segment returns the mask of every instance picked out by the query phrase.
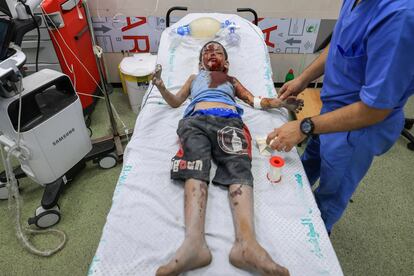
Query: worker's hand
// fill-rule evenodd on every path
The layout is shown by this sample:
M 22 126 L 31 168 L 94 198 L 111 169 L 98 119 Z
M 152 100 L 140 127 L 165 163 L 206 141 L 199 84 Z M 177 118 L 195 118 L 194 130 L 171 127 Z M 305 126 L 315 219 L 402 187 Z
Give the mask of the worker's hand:
M 273 149 L 279 151 L 284 151 L 288 152 L 295 146 L 304 140 L 307 137 L 300 130 L 300 121 L 297 120 L 286 123 L 279 128 L 275 128 L 267 137 L 266 143 Z
M 299 77 L 290 81 L 285 83 L 280 89 L 278 92 L 279 97 L 282 101 L 286 99 L 290 96 L 296 96 L 300 93 L 307 87 L 308 83 L 306 83 L 300 76 Z
M 298 99 L 294 96 L 290 96 L 281 102 L 281 107 L 284 107 L 288 109 L 289 111 L 297 113 L 302 109 L 304 105 L 304 101 L 302 99 Z

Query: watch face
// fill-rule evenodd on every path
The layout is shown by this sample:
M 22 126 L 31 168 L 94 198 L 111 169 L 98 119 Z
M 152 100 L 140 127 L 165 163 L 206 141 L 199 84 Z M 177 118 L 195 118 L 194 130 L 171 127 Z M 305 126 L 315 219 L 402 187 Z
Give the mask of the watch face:
M 302 131 L 307 134 L 308 133 L 310 133 L 312 129 L 312 127 L 310 123 L 306 121 L 305 120 L 302 124 Z

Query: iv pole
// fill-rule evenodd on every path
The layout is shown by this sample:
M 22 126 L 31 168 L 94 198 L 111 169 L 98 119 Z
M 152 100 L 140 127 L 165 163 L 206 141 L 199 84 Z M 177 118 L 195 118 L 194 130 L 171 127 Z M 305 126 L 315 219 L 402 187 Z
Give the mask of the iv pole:
M 84 6 L 86 18 L 90 32 L 96 60 L 99 74 L 101 81 L 101 85 L 105 99 L 106 106 L 108 113 L 111 125 L 112 132 L 112 136 L 108 137 L 103 137 L 95 140 L 92 142 L 100 142 L 113 139 L 115 144 L 116 152 L 118 158 L 122 158 L 123 152 L 123 147 L 121 142 L 123 137 L 127 135 L 119 135 L 116 122 L 111 105 L 110 99 L 108 95 L 107 86 L 107 82 L 103 72 L 104 72 L 102 61 L 102 53 L 97 53 L 95 50 L 95 46 L 97 45 L 95 37 L 92 23 L 88 5 L 86 0 L 82 0 L 82 5 Z

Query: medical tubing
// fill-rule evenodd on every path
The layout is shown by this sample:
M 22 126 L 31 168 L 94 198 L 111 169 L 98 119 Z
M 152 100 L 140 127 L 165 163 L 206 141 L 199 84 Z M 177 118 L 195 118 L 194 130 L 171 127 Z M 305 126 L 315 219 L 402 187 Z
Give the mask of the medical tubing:
M 61 250 L 64 246 L 67 240 L 66 235 L 63 231 L 54 229 L 40 230 L 36 230 L 28 228 L 23 228 L 21 222 L 21 212 L 22 204 L 21 199 L 18 188 L 17 181 L 13 172 L 10 160 L 11 155 L 14 151 L 18 150 L 18 146 L 13 146 L 8 152 L 6 160 L 4 159 L 3 146 L 1 146 L 1 154 L 6 173 L 7 182 L 7 186 L 9 194 L 9 210 L 15 213 L 14 216 L 15 219 L 16 235 L 18 239 L 21 243 L 23 247 L 31 253 L 36 255 L 41 256 L 47 257 L 52 255 Z M 26 236 L 26 233 L 31 234 L 43 234 L 50 233 L 55 234 L 62 237 L 61 242 L 56 248 L 48 250 L 39 250 L 32 244 L 30 242 Z M 15 206 L 10 202 L 15 201 Z
M 158 9 L 159 4 L 159 0 L 157 0 L 156 3 L 154 10 L 149 14 L 151 14 L 155 16 L 155 13 Z
M 3 146 L 1 146 L 1 154 L 6 174 L 8 194 L 9 195 L 8 202 L 9 211 L 14 212 L 15 222 L 16 234 L 23 247 L 32 253 L 41 256 L 50 256 L 54 254 L 63 248 L 66 242 L 66 234 L 62 231 L 53 229 L 43 230 L 35 230 L 27 228 L 23 230 L 21 222 L 21 207 L 22 203 L 19 191 L 17 182 L 10 162 L 10 158 L 13 151 L 18 151 L 20 148 L 20 142 L 21 134 L 20 130 L 21 126 L 22 102 L 22 93 L 19 93 L 19 108 L 18 117 L 17 136 L 18 136 L 16 145 L 10 148 L 8 152 L 6 160 L 4 160 Z M 25 236 L 24 231 L 27 233 L 36 234 L 40 234 L 53 233 L 62 236 L 62 242 L 54 249 L 42 251 L 34 247 Z M 15 201 L 15 208 L 13 208 L 13 198 Z
M 111 102 L 111 107 L 113 110 L 115 115 L 119 121 L 120 121 L 124 128 L 124 131 L 126 135 L 127 140 L 129 143 L 129 136 L 128 138 L 129 130 L 124 122 L 121 118 L 114 105 Z M 78 94 L 86 96 L 89 96 L 100 99 L 105 99 L 104 97 L 100 96 L 92 95 L 79 92 L 77 92 Z
M 25 2 L 25 1 L 20 0 L 19 2 L 23 5 L 25 9 L 27 14 L 29 14 L 33 21 L 33 23 L 35 26 L 37 30 L 38 39 L 37 40 L 37 46 L 35 64 L 36 72 L 38 72 L 38 68 L 39 62 L 38 63 L 39 58 L 40 42 L 40 29 L 38 24 L 35 18 L 33 13 L 30 8 Z
M 20 129 L 21 125 L 21 121 L 22 105 L 22 93 L 19 93 L 19 106 L 18 119 L 17 136 L 17 148 L 20 148 L 20 144 L 21 134 Z
M 89 96 L 95 98 L 101 99 L 104 100 L 105 98 L 106 97 L 100 96 L 89 94 L 84 93 L 80 92 L 77 92 L 77 94 L 85 96 Z
M 147 97 L 145 99 L 143 104 L 142 105 L 142 110 L 144 108 L 149 97 L 154 87 L 154 84 L 152 84 L 152 85 L 149 92 L 148 93 Z
M 124 122 L 121 118 L 114 105 L 111 102 L 111 108 L 113 109 L 114 113 L 117 118 L 121 123 L 123 125 L 127 140 L 129 143 L 128 133 L 129 135 L 129 130 Z M 100 96 L 92 95 L 79 92 L 76 92 L 81 95 L 89 96 L 100 99 L 105 99 L 104 97 Z
M 0 145 L 0 151 L 2 159 L 3 166 L 5 171 L 6 179 L 6 187 L 8 191 L 8 209 L 10 210 L 12 206 L 12 194 L 9 187 L 10 185 L 8 181 L 9 179 L 9 172 L 6 165 L 6 161 L 4 157 L 4 152 L 3 145 Z
M 127 140 L 128 143 L 129 141 L 128 135 L 129 131 L 129 130 L 125 124 L 122 120 L 119 114 L 112 103 L 110 103 L 111 107 L 113 110 L 115 115 L 121 123 L 123 125 Z
M 39 68 L 39 59 L 40 43 L 40 29 L 33 15 L 33 13 L 31 13 L 31 16 L 36 25 L 37 33 L 38 37 L 37 44 L 36 57 L 35 64 L 36 72 L 38 72 Z
M 70 68 L 69 66 L 62 50 L 59 44 L 57 44 L 59 50 L 62 56 L 66 66 L 68 69 L 72 74 L 75 78 L 73 67 L 73 65 L 72 63 Z M 48 18 L 55 28 L 56 29 L 57 29 L 55 24 L 54 23 L 46 13 L 44 11 L 42 6 L 41 8 L 43 12 L 42 15 L 44 21 L 47 22 L 45 15 L 47 15 Z M 50 33 L 56 41 L 57 41 L 55 36 L 52 31 Z
M 102 88 L 101 87 L 84 64 L 78 58 L 68 45 L 58 29 L 54 23 L 50 18 L 48 14 L 44 11 L 43 7 L 41 7 L 43 16 L 47 16 L 55 29 L 61 38 L 65 45 L 76 59 L 81 65 L 85 70 L 100 90 L 103 94 L 104 93 Z M 58 48 L 61 53 L 64 60 L 65 64 L 69 70 L 73 75 L 74 81 L 76 85 L 76 77 L 73 68 L 73 64 L 72 63 L 70 68 L 69 66 L 61 48 L 59 44 L 57 43 Z M 111 107 L 117 115 L 116 115 L 119 120 L 121 123 L 125 128 L 124 130 L 128 141 L 129 141 L 128 137 L 129 131 L 129 129 L 125 127 L 125 124 L 120 117 L 112 103 L 111 102 Z M 81 93 L 77 92 L 78 94 L 91 97 L 101 98 L 106 99 L 102 97 L 93 96 L 95 95 Z M 55 35 L 51 32 L 50 32 L 55 40 L 56 41 L 57 41 Z
M 40 42 L 40 29 L 38 25 L 32 12 L 30 12 L 30 16 L 31 16 L 34 23 L 36 27 L 37 31 L 38 38 L 37 41 L 37 46 L 36 55 L 35 64 L 36 72 L 38 72 L 39 68 L 39 60 Z
M 72 71 L 71 71 L 73 75 L 74 80 L 73 81 L 73 86 L 76 92 L 76 74 L 75 76 L 74 71 L 73 64 L 71 64 Z
M 64 38 L 55 24 L 48 14 L 44 11 L 43 7 L 41 7 L 43 15 L 47 16 L 49 20 L 52 24 L 55 29 L 66 47 L 79 63 L 85 70 L 90 77 L 100 90 L 103 91 L 103 90 L 101 87 L 90 72 L 80 59 L 79 59 L 66 42 Z M 62 56 L 65 61 L 66 65 L 67 65 L 66 59 L 64 55 L 62 55 Z M 54 32 L 50 32 L 55 39 L 57 41 L 55 35 L 52 33 Z M 55 44 L 59 46 L 57 47 L 60 48 L 60 47 L 61 46 L 57 43 Z M 62 50 L 60 49 L 60 50 L 62 54 Z M 68 66 L 67 66 L 68 68 L 70 67 Z

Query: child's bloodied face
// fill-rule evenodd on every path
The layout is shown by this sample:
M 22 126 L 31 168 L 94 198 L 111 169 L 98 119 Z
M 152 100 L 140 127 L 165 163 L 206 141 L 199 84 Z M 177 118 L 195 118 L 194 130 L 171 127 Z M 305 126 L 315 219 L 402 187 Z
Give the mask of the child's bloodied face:
M 220 45 L 216 43 L 208 43 L 202 50 L 202 59 L 201 61 L 204 68 L 209 71 L 218 71 L 225 72 L 225 74 L 228 70 L 228 62 L 226 59 L 225 55 L 224 50 L 221 45 Z

